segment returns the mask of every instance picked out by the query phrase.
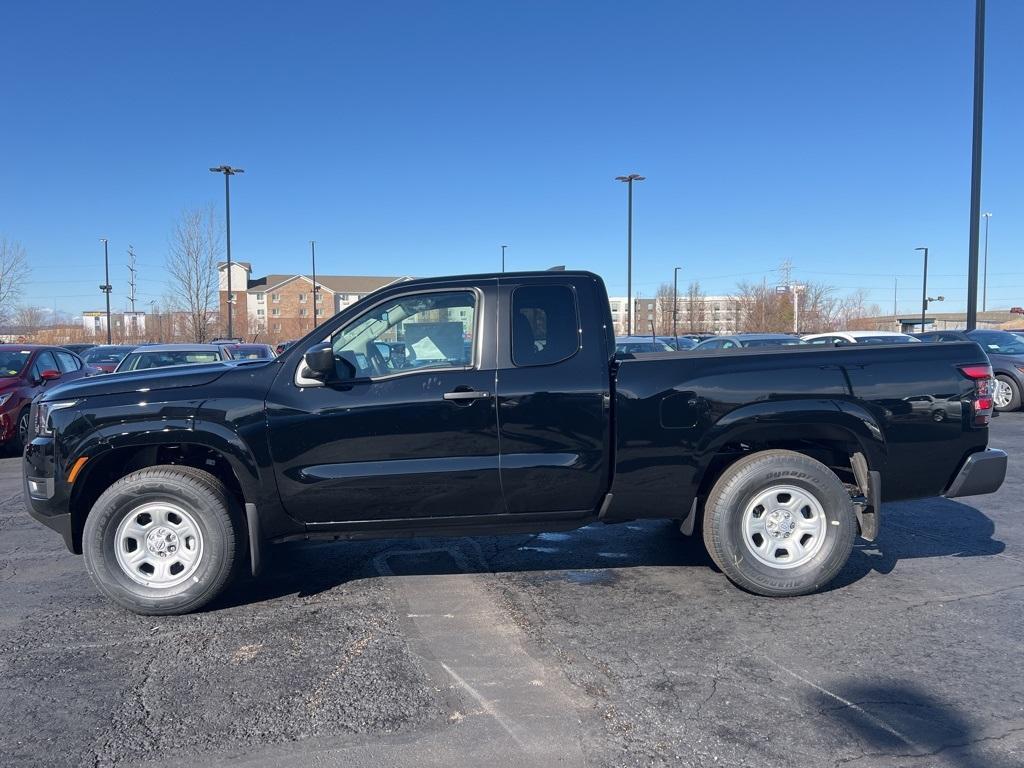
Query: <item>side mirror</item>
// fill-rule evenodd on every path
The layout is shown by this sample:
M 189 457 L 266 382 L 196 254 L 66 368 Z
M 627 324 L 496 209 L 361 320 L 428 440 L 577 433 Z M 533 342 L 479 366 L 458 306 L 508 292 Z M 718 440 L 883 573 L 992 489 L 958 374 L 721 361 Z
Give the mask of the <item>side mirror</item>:
M 303 356 L 303 361 L 309 377 L 322 381 L 327 382 L 336 376 L 336 372 L 333 349 L 330 343 L 324 342 L 307 349 Z
M 50 381 L 55 380 L 61 378 L 61 372 L 57 370 L 52 369 L 49 369 L 41 371 L 40 376 L 43 381 Z

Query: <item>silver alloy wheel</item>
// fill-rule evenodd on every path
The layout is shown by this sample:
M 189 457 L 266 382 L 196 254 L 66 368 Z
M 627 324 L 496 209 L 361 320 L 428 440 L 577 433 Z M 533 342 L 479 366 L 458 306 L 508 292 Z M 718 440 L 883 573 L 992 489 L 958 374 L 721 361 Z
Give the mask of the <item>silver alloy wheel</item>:
M 762 491 L 747 504 L 742 521 L 743 539 L 747 549 L 756 560 L 773 568 L 782 569 L 794 568 L 810 560 L 820 551 L 827 534 L 828 521 L 822 505 L 814 495 L 802 488 L 779 484 Z
M 152 588 L 165 589 L 179 585 L 191 577 L 199 566 L 203 553 L 203 540 L 201 530 L 192 514 L 172 502 L 160 501 L 142 504 L 127 514 L 117 527 L 114 544 L 116 560 L 123 572 L 136 583 Z
M 996 386 L 993 399 L 994 405 L 998 408 L 1005 408 L 1009 406 L 1013 398 L 1013 394 L 1011 386 L 1008 382 L 1000 379 L 996 379 Z

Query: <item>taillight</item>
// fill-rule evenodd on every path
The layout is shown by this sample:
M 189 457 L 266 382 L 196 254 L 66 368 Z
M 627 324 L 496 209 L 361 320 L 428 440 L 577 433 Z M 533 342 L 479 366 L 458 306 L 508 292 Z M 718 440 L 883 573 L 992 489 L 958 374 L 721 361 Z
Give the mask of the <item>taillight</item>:
M 993 400 L 995 385 L 995 381 L 991 365 L 983 364 L 959 366 L 961 373 L 974 382 L 974 392 L 972 398 L 973 424 L 977 426 L 986 426 L 990 422 L 994 406 Z

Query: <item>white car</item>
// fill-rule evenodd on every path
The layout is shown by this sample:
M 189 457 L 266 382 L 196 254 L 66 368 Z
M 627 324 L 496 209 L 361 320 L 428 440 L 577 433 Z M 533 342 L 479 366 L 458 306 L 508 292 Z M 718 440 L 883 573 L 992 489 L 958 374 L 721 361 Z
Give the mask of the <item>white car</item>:
M 801 338 L 805 343 L 818 345 L 873 344 L 918 343 L 919 339 L 903 333 L 888 331 L 837 331 L 825 333 L 805 335 Z

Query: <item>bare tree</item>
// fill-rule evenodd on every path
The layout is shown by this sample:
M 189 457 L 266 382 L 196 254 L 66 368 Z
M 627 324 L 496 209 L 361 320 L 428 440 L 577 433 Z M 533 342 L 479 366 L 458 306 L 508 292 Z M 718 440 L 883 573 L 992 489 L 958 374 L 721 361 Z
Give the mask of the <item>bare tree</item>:
M 673 302 L 675 298 L 673 284 L 665 282 L 660 285 L 657 291 L 655 299 L 655 321 L 658 335 L 670 336 L 672 332 Z
M 218 287 L 217 264 L 222 248 L 221 231 L 213 205 L 183 211 L 173 228 L 170 236 L 167 260 L 167 269 L 171 279 L 170 290 L 172 300 L 183 312 L 186 337 L 196 342 L 204 342 L 213 334 L 213 319 L 218 313 Z
M 44 326 L 48 325 L 49 318 L 47 313 L 44 309 L 34 306 L 20 306 L 15 310 L 12 322 L 18 333 L 26 338 L 33 338 Z
M 682 302 L 682 309 L 684 313 L 685 326 L 688 333 L 698 333 L 707 331 L 707 315 L 706 296 L 702 291 L 699 282 L 694 281 L 689 284 L 686 294 Z
M 11 315 L 11 308 L 20 297 L 31 271 L 27 254 L 20 242 L 9 240 L 5 237 L 0 237 L 0 322 L 10 321 Z

